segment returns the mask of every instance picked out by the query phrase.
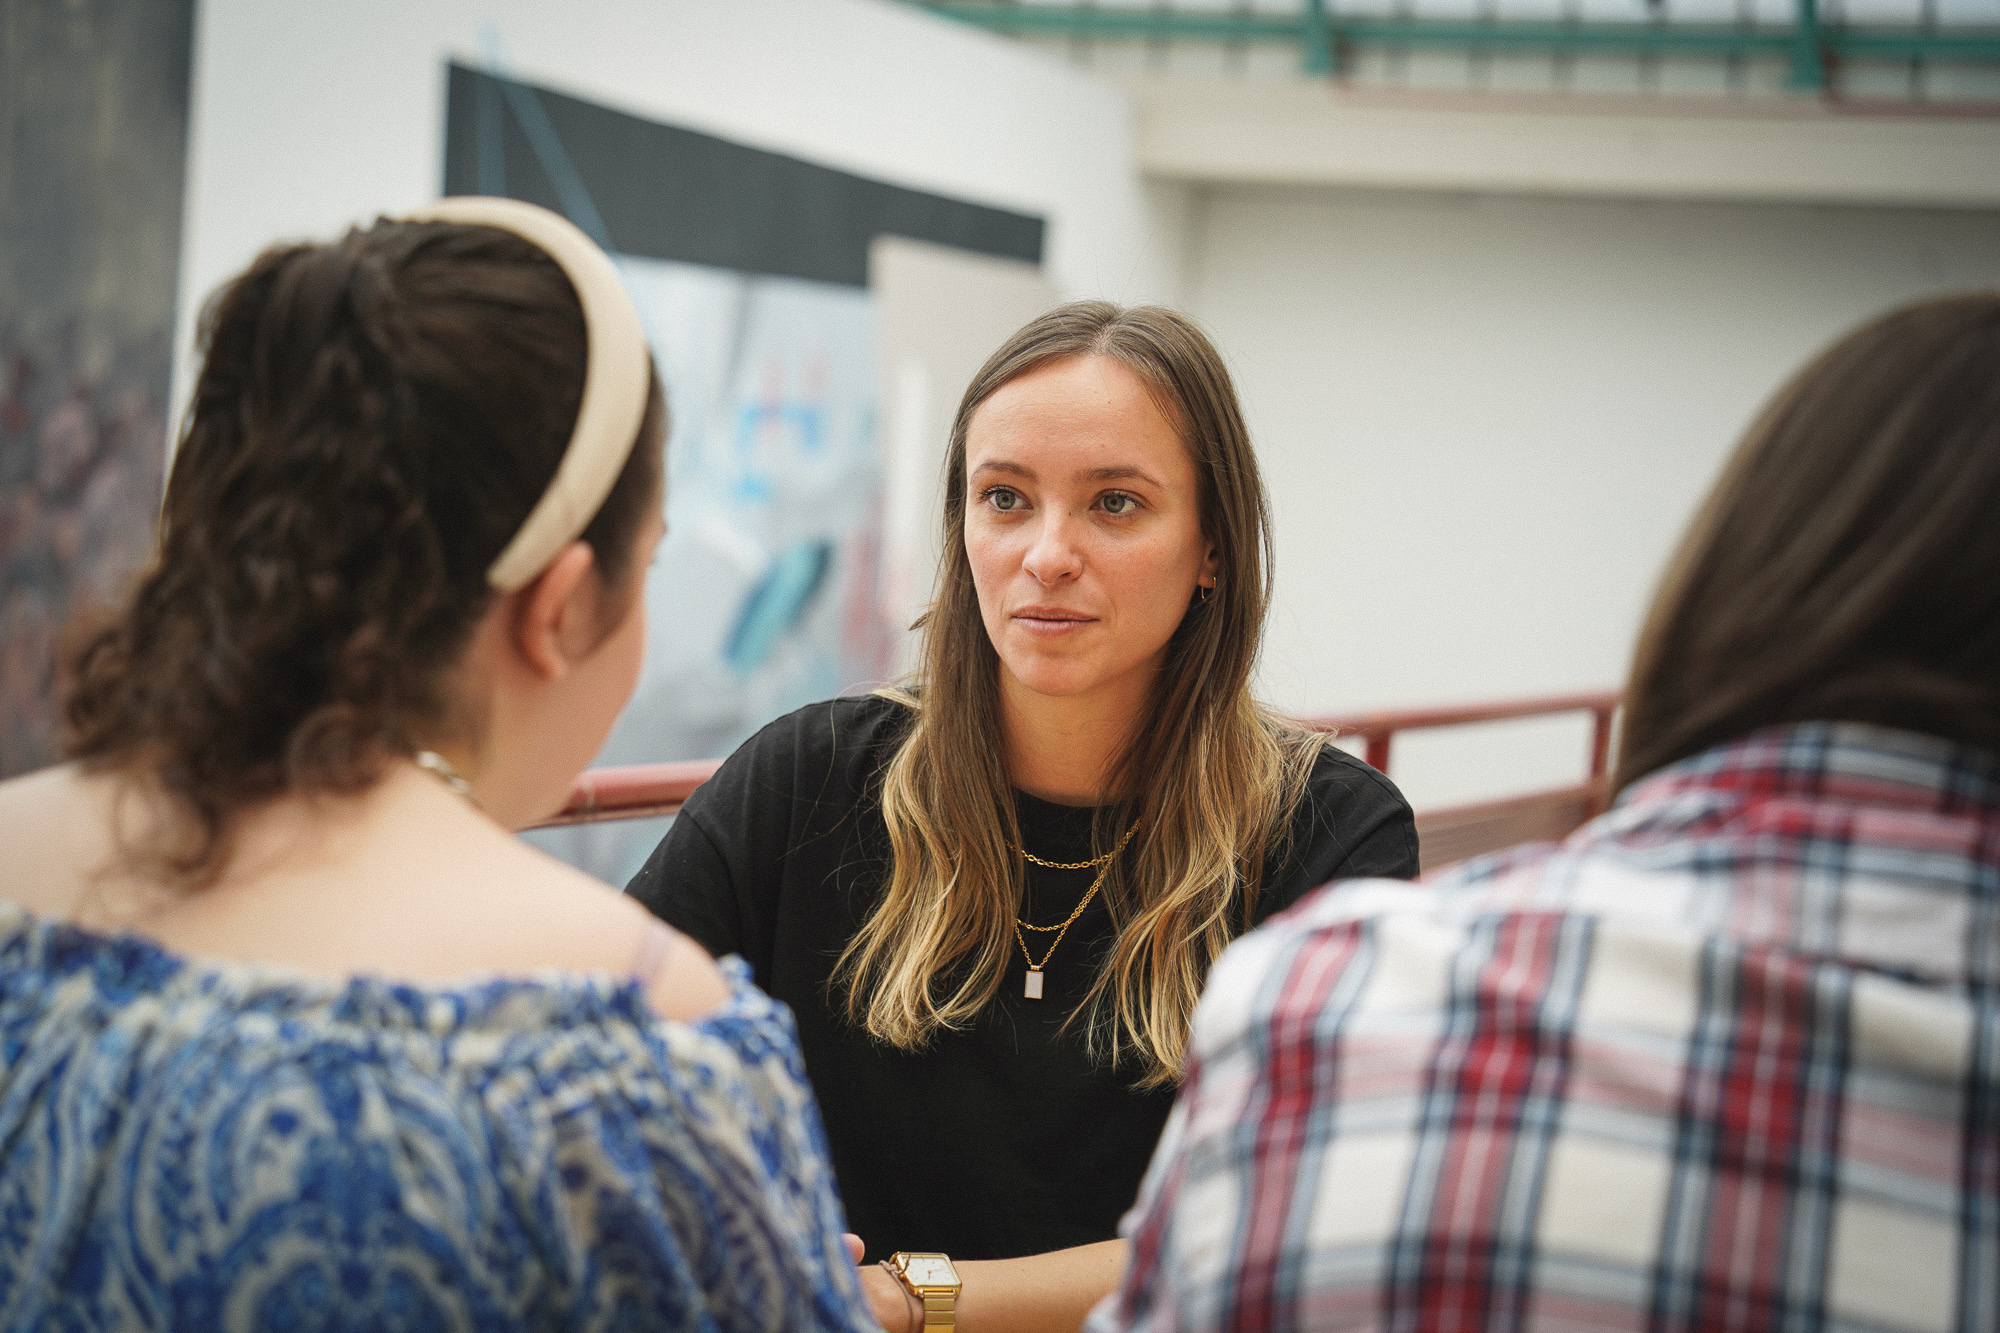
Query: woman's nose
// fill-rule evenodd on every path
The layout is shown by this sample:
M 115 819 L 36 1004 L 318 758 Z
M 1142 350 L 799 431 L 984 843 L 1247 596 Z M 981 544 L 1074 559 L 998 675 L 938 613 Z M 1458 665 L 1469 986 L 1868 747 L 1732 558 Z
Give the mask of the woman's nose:
M 1052 509 L 1038 525 L 1034 538 L 1023 560 L 1023 567 L 1044 586 L 1051 586 L 1080 576 L 1082 566 L 1081 553 L 1066 515 Z

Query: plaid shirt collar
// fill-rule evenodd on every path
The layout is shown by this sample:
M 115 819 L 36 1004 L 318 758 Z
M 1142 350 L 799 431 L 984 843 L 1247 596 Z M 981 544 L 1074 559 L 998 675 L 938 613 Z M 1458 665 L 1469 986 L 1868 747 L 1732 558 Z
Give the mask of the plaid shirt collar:
M 1615 803 L 1617 808 L 1639 807 L 1649 810 L 1679 806 L 1679 798 L 1688 793 L 1717 793 L 1751 799 L 1789 798 L 1859 804 L 1950 816 L 1994 812 L 2000 805 L 2000 755 L 1936 737 L 1861 723 L 1819 722 L 1768 727 L 1661 769 L 1631 784 Z
M 1721 936 L 1838 958 L 1875 970 L 1947 985 L 2000 986 L 2000 755 L 1943 739 L 1869 724 L 1816 722 L 1765 728 L 1662 769 L 1629 786 L 1610 811 L 1581 828 L 1556 850 L 1540 844 L 1446 868 L 1428 879 L 1452 906 L 1452 914 L 1532 908 L 1660 915 Z M 1649 875 L 1645 903 L 1627 898 L 1620 868 Z

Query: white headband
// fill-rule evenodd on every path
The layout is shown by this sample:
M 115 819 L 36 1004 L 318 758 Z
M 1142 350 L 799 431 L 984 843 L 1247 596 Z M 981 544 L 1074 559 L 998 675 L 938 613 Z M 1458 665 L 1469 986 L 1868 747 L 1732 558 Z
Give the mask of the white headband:
M 649 399 L 652 359 L 637 312 L 611 260 L 582 230 L 556 213 L 523 201 L 494 197 L 449 197 L 409 215 L 409 221 L 488 226 L 518 235 L 543 249 L 566 274 L 581 304 L 587 335 L 585 381 L 574 429 L 552 480 L 521 526 L 487 571 L 488 583 L 505 593 L 517 590 L 539 575 L 563 548 L 582 533 L 605 500 L 630 455 Z

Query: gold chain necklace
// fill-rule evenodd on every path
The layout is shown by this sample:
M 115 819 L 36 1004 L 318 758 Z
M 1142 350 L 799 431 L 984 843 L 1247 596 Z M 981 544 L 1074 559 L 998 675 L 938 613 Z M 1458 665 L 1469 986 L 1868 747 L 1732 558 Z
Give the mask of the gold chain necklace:
M 1112 851 L 1090 860 L 1073 863 L 1061 863 L 1044 860 L 1027 851 L 1024 847 L 1015 849 L 1029 862 L 1043 868 L 1061 870 L 1077 870 L 1094 868 L 1107 864 L 1123 851 L 1136 832 L 1136 821 Z M 1052 929 L 1031 927 L 1031 929 Z
M 1022 848 L 1017 850 L 1031 863 L 1050 869 L 1070 870 L 1098 868 L 1098 872 L 1088 890 L 1069 917 L 1057 926 L 1036 926 L 1015 918 L 1015 934 L 1027 964 L 1024 986 L 1024 998 L 1039 1000 L 1043 997 L 1043 972 L 1070 927 L 1081 916 L 1108 876 L 1110 864 L 1128 845 L 1137 829 L 1136 821 L 1113 851 L 1088 861 L 1076 863 L 1053 863 L 1036 857 Z M 1040 932 L 1055 932 L 1056 937 L 1038 964 L 1028 949 L 1023 929 Z

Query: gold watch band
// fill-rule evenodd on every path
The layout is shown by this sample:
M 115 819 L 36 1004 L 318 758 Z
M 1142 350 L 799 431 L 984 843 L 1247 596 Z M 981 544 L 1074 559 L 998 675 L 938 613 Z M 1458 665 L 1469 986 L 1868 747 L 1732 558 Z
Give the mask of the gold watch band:
M 924 1310 L 921 1328 L 928 1332 L 932 1330 L 955 1330 L 956 1291 L 926 1291 L 922 1293 Z

